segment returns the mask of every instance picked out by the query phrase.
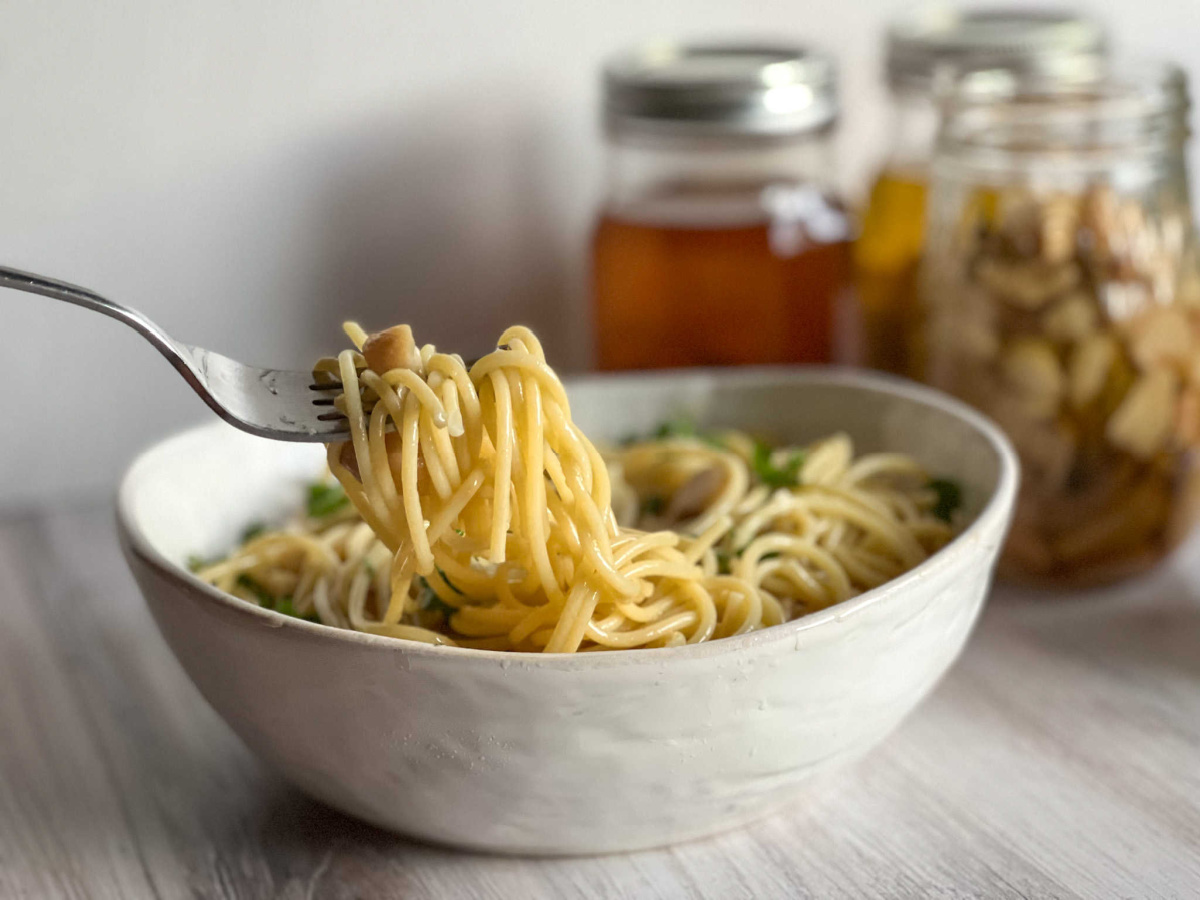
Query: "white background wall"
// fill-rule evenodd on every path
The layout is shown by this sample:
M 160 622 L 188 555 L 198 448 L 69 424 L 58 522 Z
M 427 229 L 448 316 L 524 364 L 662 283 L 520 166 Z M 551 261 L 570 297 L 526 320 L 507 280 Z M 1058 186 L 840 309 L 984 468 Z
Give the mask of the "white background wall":
M 422 338 L 469 352 L 482 350 L 504 325 L 520 320 L 540 329 L 560 368 L 586 365 L 586 321 L 580 315 L 585 237 L 602 176 L 595 79 L 599 59 L 615 48 L 650 37 L 793 36 L 832 50 L 842 63 L 845 107 L 841 160 L 846 187 L 859 191 L 882 136 L 879 37 L 893 0 L 606 0 L 586 3 L 569 0 L 210 0 L 204 2 L 10 0 L 0 4 L 0 262 L 72 280 L 147 311 L 174 335 L 252 362 L 305 369 L 317 353 L 340 347 L 339 321 L 353 315 L 369 326 L 409 320 Z M 109 491 L 130 455 L 153 438 L 208 414 L 149 346 L 114 322 L 42 298 L 0 291 L 0 503 L 23 505 L 56 494 Z M 1200 0 L 1110 0 L 1101 10 L 1122 46 L 1178 58 L 1200 74 Z

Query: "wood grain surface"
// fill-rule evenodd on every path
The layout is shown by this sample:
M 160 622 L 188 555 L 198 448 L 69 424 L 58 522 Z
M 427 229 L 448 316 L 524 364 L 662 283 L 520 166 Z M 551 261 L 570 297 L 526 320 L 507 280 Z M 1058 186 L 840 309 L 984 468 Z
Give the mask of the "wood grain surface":
M 108 505 L 27 512 L 0 521 L 0 898 L 628 898 L 1200 897 L 1200 544 L 1194 543 L 1152 577 L 1119 588 L 1068 597 L 998 590 L 966 652 L 933 696 L 880 748 L 850 770 L 827 776 L 786 813 L 710 840 L 640 854 L 576 859 L 519 859 L 471 855 L 415 844 L 353 821 L 302 796 L 257 762 L 204 703 L 163 645 L 120 558 Z

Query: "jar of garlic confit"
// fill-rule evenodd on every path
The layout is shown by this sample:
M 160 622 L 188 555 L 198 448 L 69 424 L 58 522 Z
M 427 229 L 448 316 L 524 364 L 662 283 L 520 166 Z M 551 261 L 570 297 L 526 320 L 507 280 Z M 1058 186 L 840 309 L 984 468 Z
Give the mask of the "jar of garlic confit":
M 1177 68 L 1110 68 L 1095 80 L 1070 85 L 999 70 L 974 72 L 962 78 L 948 103 L 932 169 L 927 255 L 922 275 L 922 299 L 926 314 L 927 380 L 974 403 L 1005 427 L 1023 460 L 1023 483 L 1018 511 L 1001 571 L 1022 580 L 1062 586 L 1102 583 L 1141 571 L 1162 558 L 1187 531 L 1196 514 L 1199 489 L 1195 459 L 1200 442 L 1200 288 L 1184 158 L 1188 101 L 1184 77 Z
M 921 359 L 917 275 L 925 240 L 925 210 L 928 169 L 940 120 L 938 86 L 951 71 L 965 68 L 1000 67 L 1074 80 L 1095 68 L 1104 51 L 1105 35 L 1101 25 L 1071 12 L 1004 8 L 962 10 L 940 5 L 926 6 L 893 22 L 886 36 L 886 78 L 890 98 L 888 147 L 872 189 L 854 252 L 855 278 L 862 333 L 860 355 L 867 366 L 904 375 L 918 375 Z

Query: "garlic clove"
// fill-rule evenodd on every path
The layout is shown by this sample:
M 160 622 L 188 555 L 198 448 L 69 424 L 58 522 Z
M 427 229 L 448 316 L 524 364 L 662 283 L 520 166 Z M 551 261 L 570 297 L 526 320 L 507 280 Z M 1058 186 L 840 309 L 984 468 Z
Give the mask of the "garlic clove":
M 1057 302 L 1047 310 L 1042 319 L 1043 333 L 1052 340 L 1064 343 L 1076 343 L 1095 331 L 1098 319 L 1096 309 L 1091 297 L 1086 291 L 1076 290 Z
M 1156 369 L 1142 375 L 1133 385 L 1107 423 L 1105 431 L 1106 437 L 1111 444 L 1139 459 L 1149 459 L 1162 449 L 1170 436 L 1175 416 L 1175 408 L 1178 391 L 1178 378 L 1167 369 Z
M 1004 353 L 1000 364 L 1005 380 L 1021 403 L 1026 414 L 1035 419 L 1049 419 L 1057 413 L 1065 388 L 1065 379 L 1056 354 L 1049 342 L 1036 338 L 1024 338 L 1014 341 Z
M 1014 306 L 1029 311 L 1039 311 L 1051 300 L 1077 287 L 1081 280 L 1081 270 L 1076 263 L 1049 265 L 1036 260 L 1030 262 L 1010 263 L 991 258 L 983 258 L 976 264 L 975 273 L 979 282 Z
M 1118 356 L 1118 344 L 1110 334 L 1096 333 L 1087 338 L 1076 347 L 1070 358 L 1068 369 L 1068 392 L 1071 405 L 1076 409 L 1082 409 L 1098 397 L 1104 386 L 1107 376 Z
M 1140 318 L 1135 324 L 1129 346 L 1131 355 L 1139 367 L 1144 370 L 1165 367 L 1188 367 L 1192 361 L 1195 348 L 1193 342 L 1191 325 L 1185 313 L 1181 309 L 1170 307 L 1159 307 Z

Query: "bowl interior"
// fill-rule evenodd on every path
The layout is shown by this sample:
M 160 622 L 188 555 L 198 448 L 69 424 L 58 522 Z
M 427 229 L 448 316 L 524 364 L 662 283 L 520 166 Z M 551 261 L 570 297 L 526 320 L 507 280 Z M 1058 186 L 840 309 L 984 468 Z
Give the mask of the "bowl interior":
M 990 422 L 959 402 L 940 393 L 899 379 L 849 370 L 813 368 L 800 370 L 768 369 L 587 377 L 568 382 L 574 419 L 593 440 L 615 442 L 632 435 L 650 434 L 665 420 L 682 416 L 711 428 L 736 428 L 779 443 L 803 444 L 843 431 L 854 440 L 856 454 L 885 451 L 910 454 L 934 476 L 957 480 L 964 487 L 964 524 L 976 517 L 998 489 L 1008 443 Z
M 913 455 L 935 476 L 956 479 L 963 487 L 965 525 L 991 501 L 1004 479 L 1015 480 L 1015 461 L 1004 437 L 980 415 L 938 393 L 888 377 L 826 369 L 790 369 L 582 377 L 567 380 L 574 419 L 596 443 L 621 441 L 625 436 L 650 433 L 664 420 L 683 415 L 707 426 L 739 428 L 776 440 L 800 444 L 841 430 L 852 436 L 858 453 L 887 450 Z M 212 557 L 229 551 L 249 523 L 283 521 L 302 501 L 303 486 L 324 471 L 324 449 L 317 445 L 277 443 L 246 435 L 220 422 L 171 437 L 142 455 L 132 468 L 120 493 L 121 514 L 129 531 L 155 552 L 182 569 L 189 555 Z

